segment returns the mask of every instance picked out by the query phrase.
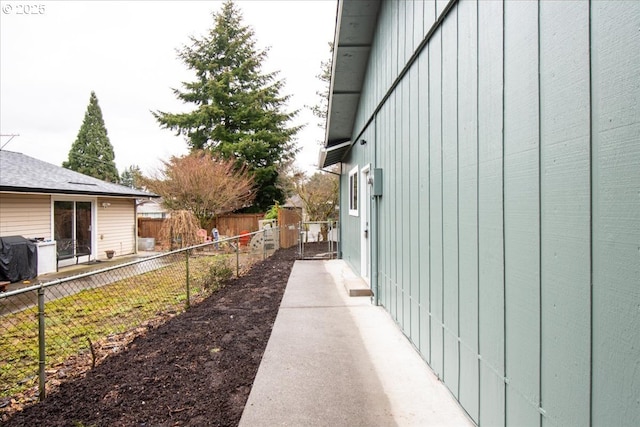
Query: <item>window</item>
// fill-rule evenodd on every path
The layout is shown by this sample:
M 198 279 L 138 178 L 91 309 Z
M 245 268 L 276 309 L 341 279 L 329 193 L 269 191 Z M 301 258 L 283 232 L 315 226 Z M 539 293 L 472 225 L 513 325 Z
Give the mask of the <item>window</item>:
M 349 172 L 349 215 L 358 216 L 358 165 Z

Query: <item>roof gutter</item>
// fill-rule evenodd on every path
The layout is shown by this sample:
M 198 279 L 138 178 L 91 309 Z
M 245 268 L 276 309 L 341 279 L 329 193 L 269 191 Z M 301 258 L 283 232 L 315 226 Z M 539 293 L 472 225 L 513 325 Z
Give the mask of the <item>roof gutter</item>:
M 324 147 L 320 149 L 319 156 L 318 164 L 321 169 L 336 163 L 339 163 L 351 146 L 351 141 L 347 141 L 340 144 L 329 147 Z
M 0 192 L 24 194 L 60 194 L 77 195 L 96 196 L 109 197 L 132 198 L 159 198 L 159 196 L 152 193 L 142 194 L 116 193 L 106 192 L 79 191 L 58 189 L 36 188 L 30 188 L 11 186 L 0 186 Z

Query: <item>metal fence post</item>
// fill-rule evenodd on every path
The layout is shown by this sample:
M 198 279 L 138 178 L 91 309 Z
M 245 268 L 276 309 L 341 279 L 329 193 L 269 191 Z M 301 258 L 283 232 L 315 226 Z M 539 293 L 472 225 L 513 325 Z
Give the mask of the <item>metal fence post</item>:
M 239 277 L 239 254 L 240 242 L 240 238 L 238 237 L 236 241 L 236 277 Z
M 38 323 L 39 363 L 39 400 L 42 401 L 45 399 L 46 393 L 45 389 L 46 375 L 45 369 L 46 365 L 45 342 L 45 290 L 41 286 L 38 290 Z
M 300 221 L 299 234 L 299 248 L 300 258 L 304 260 L 304 223 Z
M 330 259 L 333 259 L 333 243 L 332 238 L 333 222 L 331 221 L 327 221 L 327 238 L 329 246 Z
M 190 307 L 190 284 L 189 263 L 189 250 L 185 250 L 186 258 L 186 295 L 185 308 L 188 310 Z
M 333 238 L 335 230 L 335 233 L 336 241 L 334 242 L 332 237 L 331 242 L 331 255 L 332 259 L 334 258 L 338 258 L 338 222 L 336 221 L 331 221 L 331 235 Z

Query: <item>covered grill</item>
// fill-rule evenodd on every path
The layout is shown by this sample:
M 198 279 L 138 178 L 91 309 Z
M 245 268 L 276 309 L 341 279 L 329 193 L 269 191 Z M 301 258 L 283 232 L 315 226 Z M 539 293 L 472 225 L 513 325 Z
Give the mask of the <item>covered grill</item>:
M 5 281 L 16 282 L 36 277 L 37 275 L 37 247 L 36 243 L 21 236 L 5 236 L 0 238 L 0 281 Z

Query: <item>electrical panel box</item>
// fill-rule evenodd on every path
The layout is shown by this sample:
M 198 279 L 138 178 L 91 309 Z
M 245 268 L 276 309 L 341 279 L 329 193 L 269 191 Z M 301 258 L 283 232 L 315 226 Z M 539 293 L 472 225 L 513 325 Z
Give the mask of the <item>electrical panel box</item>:
M 382 196 L 383 192 L 382 168 L 374 168 L 373 171 L 373 185 L 372 194 L 374 197 L 378 197 Z

